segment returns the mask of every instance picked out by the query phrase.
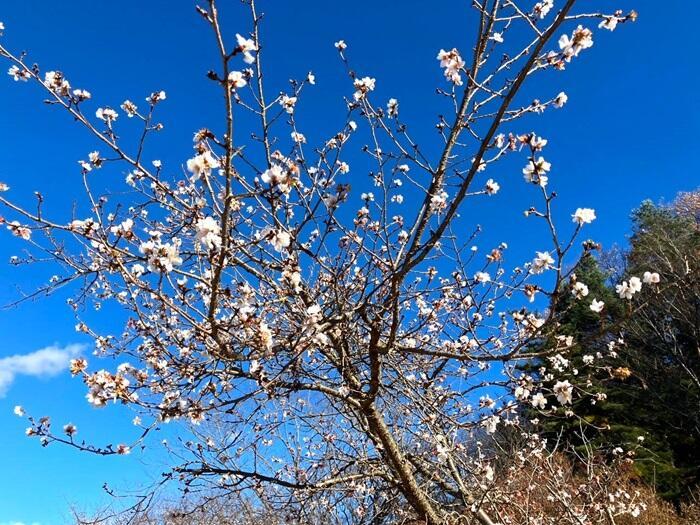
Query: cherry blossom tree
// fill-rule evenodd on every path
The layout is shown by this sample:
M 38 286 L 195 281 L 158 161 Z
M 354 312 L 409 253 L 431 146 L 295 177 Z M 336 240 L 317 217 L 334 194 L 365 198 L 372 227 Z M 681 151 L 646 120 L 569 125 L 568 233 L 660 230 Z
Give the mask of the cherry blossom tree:
M 0 55 L 9 63 L 9 81 L 32 84 L 95 139 L 96 147 L 78 162 L 84 186 L 79 215 L 69 209 L 50 217 L 42 205 L 53 196 L 37 193 L 34 205 L 12 192 L 10 179 L 0 184 L 6 230 L 26 241 L 26 254 L 11 261 L 19 265 L 51 260 L 58 275 L 35 294 L 69 290 L 79 332 L 95 341 L 95 359 L 75 358 L 70 372 L 85 382 L 88 402 L 98 408 L 117 403 L 133 407 L 142 436 L 135 442 L 100 447 L 80 440 L 72 424 L 56 431 L 49 418 L 29 418 L 28 435 L 102 455 L 125 454 L 137 446 L 160 446 L 149 437 L 162 424 L 180 425 L 184 437 L 165 476 L 191 491 L 260 494 L 282 506 L 348 513 L 359 522 L 370 522 L 381 507 L 395 520 L 415 519 L 430 524 L 475 520 L 483 524 L 505 522 L 495 503 L 508 501 L 508 469 L 499 470 L 492 438 L 506 428 L 523 436 L 513 467 L 558 475 L 541 442 L 519 415 L 519 404 L 565 413 L 574 399 L 590 394 L 556 377 L 566 368 L 567 337 L 535 356 L 530 345 L 554 332 L 561 313 L 555 306 L 557 295 L 565 292 L 599 312 L 605 308 L 569 270 L 579 255 L 597 248 L 593 241 L 577 242 L 579 235 L 597 216 L 591 208 L 570 209 L 570 224 L 555 224 L 556 193 L 549 188 L 554 169 L 543 153 L 549 141 L 523 126 L 519 119 L 560 109 L 568 102 L 553 80 L 534 81 L 543 71 L 568 69 L 594 45 L 594 30 L 609 31 L 636 18 L 635 12 L 578 12 L 574 1 L 474 0 L 476 25 L 463 49 L 435 50 L 444 78 L 438 92 L 436 145 L 418 144 L 395 99 L 377 101 L 373 93 L 379 80 L 354 72 L 350 58 L 352 40 L 334 43 L 348 76 L 345 123 L 319 144 L 309 144 L 303 132 L 316 124 L 296 120 L 296 107 L 303 99 L 313 103 L 314 74 L 291 80 L 288 93 L 272 94 L 265 88 L 262 18 L 255 0 L 245 0 L 249 21 L 231 30 L 221 27 L 218 0 L 208 0 L 195 8 L 200 21 L 209 26 L 220 62 L 207 74 L 223 103 L 220 121 L 194 132 L 193 152 L 182 154 L 183 166 L 168 166 L 148 155 L 146 138 L 163 130 L 158 116 L 168 100 L 163 90 L 113 108 L 95 101 L 88 90 L 72 86 L 67 72 L 43 70 L 0 39 Z M 457 220 L 474 200 L 498 198 L 497 163 L 507 157 L 521 159 L 524 215 L 547 232 L 528 261 L 507 261 L 507 242 L 490 247 L 486 256 L 471 248 L 481 230 Z M 556 523 L 592 523 L 600 516 L 640 512 L 633 498 L 606 495 L 599 481 L 585 494 L 603 494 L 570 505 Z M 115 305 L 124 315 L 124 325 L 102 334 L 91 321 L 102 304 Z M 95 181 L 95 174 L 117 164 L 127 176 L 105 192 Z M 535 357 L 551 364 L 539 370 L 546 383 L 524 374 L 518 364 Z M 620 294 L 632 300 L 642 286 L 659 286 L 646 278 L 620 283 Z M 552 501 L 574 501 L 555 481 L 546 487 Z M 541 99 L 525 99 L 521 88 L 538 85 Z M 135 141 L 119 138 L 126 127 L 137 130 Z M 369 181 L 363 187 L 356 164 Z

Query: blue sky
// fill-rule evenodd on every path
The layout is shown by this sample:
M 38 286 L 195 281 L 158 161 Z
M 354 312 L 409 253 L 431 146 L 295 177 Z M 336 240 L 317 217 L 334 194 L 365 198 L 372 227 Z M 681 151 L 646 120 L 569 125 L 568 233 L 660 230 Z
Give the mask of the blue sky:
M 700 112 L 697 94 L 698 72 L 691 59 L 700 49 L 693 17 L 670 15 L 683 12 L 685 2 L 670 0 L 663 5 L 647 0 L 581 1 L 582 10 L 638 9 L 639 22 L 619 27 L 614 33 L 596 32 L 594 47 L 581 55 L 565 73 L 540 77 L 536 93 L 543 99 L 565 90 L 570 98 L 564 111 L 550 112 L 532 123 L 533 129 L 550 140 L 546 158 L 553 163 L 552 186 L 560 195 L 558 212 L 563 218 L 579 206 L 595 207 L 599 218 L 586 233 L 605 245 L 624 243 L 630 210 L 646 199 L 671 200 L 678 191 L 694 189 L 700 182 L 696 141 Z M 45 69 L 64 70 L 73 85 L 90 90 L 97 103 L 116 107 L 126 98 L 141 100 L 151 91 L 163 89 L 169 96 L 160 113 L 166 131 L 152 143 L 155 157 L 177 166 L 190 156 L 192 132 L 204 126 L 217 127 L 220 122 L 218 93 L 204 73 L 215 66 L 211 35 L 188 0 L 121 0 L 117 2 L 27 0 L 1 3 L 0 16 L 6 27 L 4 41 L 12 50 L 24 49 Z M 440 48 L 460 47 L 466 55 L 473 25 L 466 2 L 437 0 L 428 7 L 424 1 L 277 2 L 261 0 L 269 91 L 274 94 L 285 89 L 287 79 L 313 70 L 318 80 L 313 97 L 306 100 L 297 115 L 310 136 L 322 136 L 341 125 L 345 115 L 341 96 L 352 92 L 332 44 L 341 37 L 350 44 L 349 55 L 359 74 L 377 77 L 377 99 L 399 98 L 403 118 L 411 124 L 419 141 L 435 144 L 434 117 L 445 109 L 433 91 L 442 78 L 434 56 Z M 24 364 L 0 401 L 0 443 L 6 475 L 0 479 L 0 522 L 51 525 L 64 523 L 71 503 L 90 508 L 100 504 L 102 483 L 129 488 L 145 476 L 157 474 L 162 457 L 140 456 L 98 458 L 55 446 L 46 449 L 23 437 L 24 423 L 11 414 L 13 405 L 22 404 L 35 415 L 51 415 L 57 425 L 70 421 L 78 425 L 82 437 L 99 442 L 132 436 L 131 414 L 121 409 L 95 410 L 86 405 L 83 386 L 66 375 L 22 374 Z M 18 84 L 0 76 L 0 180 L 11 185 L 15 195 L 28 195 L 39 188 L 46 195 L 48 209 L 66 214 L 79 190 L 77 161 L 95 148 L 95 143 L 64 114 L 43 104 L 37 88 Z M 0 369 L 10 356 L 25 355 L 53 346 L 60 351 L 74 344 L 90 344 L 74 332 L 74 318 L 65 305 L 66 296 L 60 294 L 0 312 Z M 490 217 L 469 217 L 487 227 L 486 239 L 505 239 L 524 252 L 527 239 L 520 237 L 522 180 L 519 169 L 498 167 L 490 174 L 502 184 L 502 194 L 477 209 Z M 18 241 L 5 234 L 0 239 L 0 304 L 8 304 L 22 290 L 49 278 L 51 268 L 15 269 L 5 262 L 22 248 Z M 249 31 L 248 20 L 233 8 L 226 11 L 227 36 Z M 220 2 L 237 7 L 237 0 Z

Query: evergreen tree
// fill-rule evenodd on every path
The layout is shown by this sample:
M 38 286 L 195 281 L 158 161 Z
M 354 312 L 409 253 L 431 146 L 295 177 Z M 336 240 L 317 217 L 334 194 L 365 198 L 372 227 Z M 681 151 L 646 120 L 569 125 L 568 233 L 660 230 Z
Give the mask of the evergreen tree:
M 700 331 L 700 233 L 697 209 L 688 209 L 688 203 L 700 201 L 685 197 L 683 208 L 656 206 L 646 201 L 633 215 L 633 234 L 621 268 L 617 269 L 620 277 L 643 276 L 645 272 L 659 272 L 661 281 L 658 286 L 645 286 L 633 312 L 630 303 L 619 299 L 609 278 L 609 272 L 604 272 L 595 257 L 588 253 L 579 261 L 572 279 L 586 284 L 589 291 L 587 298 L 605 302 L 605 307 L 599 315 L 590 309 L 590 301 L 576 300 L 567 289 L 561 289 L 553 306 L 561 313 L 558 332 L 532 350 L 539 352 L 555 346 L 555 337 L 569 336 L 574 344 L 560 357 L 538 359 L 522 368 L 530 374 L 539 374 L 542 365 L 552 368 L 561 358 L 569 362 L 556 374 L 558 380 L 566 379 L 580 391 L 591 394 L 575 397 L 572 411 L 562 408 L 552 411 L 526 410 L 526 417 L 538 421 L 552 444 L 562 444 L 575 454 L 585 455 L 590 450 L 610 454 L 619 453 L 619 447 L 634 454 L 636 472 L 665 498 L 678 499 L 697 485 L 700 460 L 700 345 L 698 335 Z M 617 341 L 621 334 L 624 342 Z

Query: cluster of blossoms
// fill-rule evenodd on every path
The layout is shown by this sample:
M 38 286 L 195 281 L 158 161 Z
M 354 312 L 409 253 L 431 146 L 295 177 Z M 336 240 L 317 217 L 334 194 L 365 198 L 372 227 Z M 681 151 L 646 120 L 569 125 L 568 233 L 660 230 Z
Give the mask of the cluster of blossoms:
M 570 61 L 573 57 L 577 57 L 582 50 L 587 49 L 593 46 L 592 31 L 580 25 L 573 31 L 572 36 L 562 35 L 559 40 L 558 43 L 566 61 Z
M 71 87 L 69 83 L 61 72 L 57 71 L 50 71 L 45 73 L 44 84 L 47 88 L 53 91 L 60 96 L 69 96 Z
M 440 61 L 440 67 L 444 68 L 444 75 L 447 80 L 458 86 L 462 85 L 463 81 L 462 80 L 461 74 L 464 69 L 466 64 L 460 55 L 457 49 L 453 48 L 452 50 L 446 51 L 441 49 L 436 58 Z
M 155 272 L 159 272 L 163 271 L 167 273 L 172 272 L 175 266 L 181 265 L 183 261 L 179 253 L 180 240 L 176 238 L 171 242 L 161 242 L 159 232 L 150 232 L 152 239 L 148 241 L 141 243 L 139 247 L 139 252 L 147 258 L 149 271 Z
M 198 178 L 203 177 L 208 177 L 213 169 L 218 169 L 221 165 L 219 161 L 212 153 L 209 149 L 206 149 L 194 157 L 188 160 L 186 164 L 188 171 Z
M 221 229 L 220 224 L 212 217 L 209 216 L 197 221 L 196 226 L 196 240 L 209 250 L 221 247 L 221 235 L 220 237 Z
M 616 291 L 620 298 L 629 300 L 633 298 L 634 295 L 642 290 L 642 284 L 654 285 L 660 283 L 660 277 L 658 273 L 645 271 L 641 280 L 638 276 L 633 276 L 626 280 L 616 286 Z
M 367 94 L 375 89 L 375 84 L 376 82 L 374 78 L 366 77 L 354 79 L 353 85 L 355 89 L 353 96 L 356 102 L 365 97 Z

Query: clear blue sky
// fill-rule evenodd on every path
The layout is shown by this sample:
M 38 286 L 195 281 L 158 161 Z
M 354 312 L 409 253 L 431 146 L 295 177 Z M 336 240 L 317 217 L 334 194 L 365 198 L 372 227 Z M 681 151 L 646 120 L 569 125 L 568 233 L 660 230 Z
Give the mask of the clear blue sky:
M 619 27 L 614 33 L 596 32 L 595 44 L 563 74 L 549 75 L 538 94 L 544 98 L 566 90 L 570 100 L 564 111 L 551 112 L 532 122 L 533 128 L 550 140 L 546 157 L 553 163 L 552 186 L 561 195 L 558 206 L 563 218 L 580 205 L 596 208 L 599 219 L 586 233 L 607 246 L 625 241 L 630 210 L 646 199 L 671 200 L 678 191 L 693 189 L 700 184 L 697 138 L 700 110 L 696 88 L 700 80 L 694 58 L 700 50 L 694 17 L 685 15 L 687 2 L 670 0 L 662 7 L 649 0 L 590 1 L 580 2 L 584 10 L 638 9 L 639 22 Z M 203 75 L 214 66 L 211 35 L 188 0 L 121 0 L 117 2 L 24 0 L 1 2 L 0 19 L 6 26 L 4 41 L 12 49 L 26 49 L 44 70 L 61 69 L 75 86 L 89 89 L 97 103 L 117 107 L 126 98 L 139 101 L 152 91 L 163 89 L 169 95 L 160 115 L 167 129 L 154 144 L 155 156 L 176 167 L 190 155 L 192 132 L 204 126 L 220 126 L 218 92 Z M 317 74 L 315 93 L 298 111 L 308 136 L 323 135 L 343 122 L 344 108 L 340 96 L 351 91 L 332 44 L 341 37 L 350 44 L 349 55 L 358 73 L 378 78 L 377 98 L 398 97 L 405 121 L 424 124 L 423 132 L 412 126 L 419 141 L 435 143 L 434 116 L 444 110 L 433 91 L 442 82 L 435 56 L 440 48 L 460 47 L 466 55 L 474 26 L 465 1 L 378 1 L 330 2 L 311 0 L 288 2 L 260 1 L 266 15 L 263 28 L 270 91 L 277 94 L 290 76 L 301 78 L 311 69 Z M 159 458 L 95 458 L 56 446 L 43 450 L 36 441 L 23 438 L 24 423 L 11 414 L 14 404 L 23 404 L 35 415 L 51 414 L 57 425 L 69 421 L 78 425 L 82 437 L 99 442 L 131 436 L 130 413 L 120 410 L 94 410 L 86 405 L 83 386 L 64 374 L 50 379 L 18 375 L 0 403 L 0 446 L 5 474 L 0 480 L 0 525 L 16 522 L 56 525 L 64 522 L 71 502 L 87 507 L 99 504 L 101 483 L 130 488 L 147 473 L 157 474 Z M 50 199 L 49 208 L 66 214 L 79 190 L 77 161 L 95 148 L 95 142 L 58 110 L 43 105 L 37 88 L 16 84 L 3 74 L 0 81 L 0 180 L 9 183 L 17 196 L 39 189 Z M 54 344 L 90 343 L 77 335 L 63 294 L 0 313 L 0 357 L 30 353 Z M 490 213 L 490 219 L 475 218 L 487 227 L 486 239 L 505 239 L 525 251 L 526 239 L 519 239 L 521 173 L 498 167 L 490 174 L 503 185 L 503 194 L 477 209 Z M 0 238 L 0 305 L 15 299 L 18 286 L 27 288 L 54 273 L 47 267 L 20 272 L 5 263 L 21 249 L 21 243 L 4 234 Z M 249 23 L 232 9 L 225 22 L 228 36 L 249 31 Z M 237 0 L 221 0 L 221 4 L 238 6 Z

